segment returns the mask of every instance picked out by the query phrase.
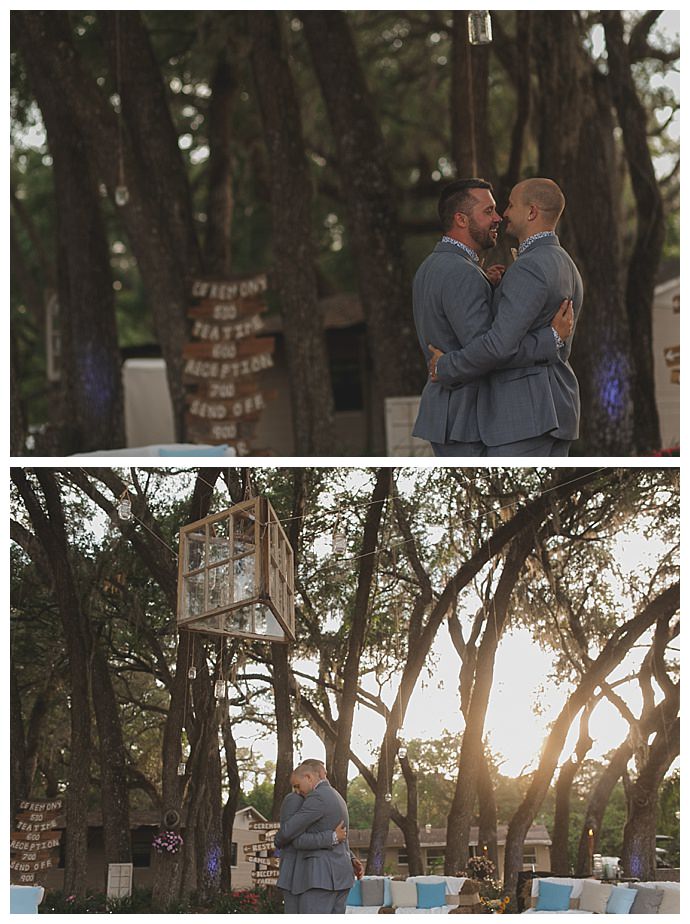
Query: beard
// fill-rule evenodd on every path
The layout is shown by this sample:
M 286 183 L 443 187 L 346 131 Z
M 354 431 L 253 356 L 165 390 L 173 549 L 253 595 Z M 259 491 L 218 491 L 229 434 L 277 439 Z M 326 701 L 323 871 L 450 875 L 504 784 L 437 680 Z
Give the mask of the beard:
M 497 232 L 498 228 L 481 229 L 470 215 L 469 220 L 468 227 L 474 241 L 478 250 L 483 250 L 493 248 L 497 243 L 497 238 L 492 237 L 492 231 Z

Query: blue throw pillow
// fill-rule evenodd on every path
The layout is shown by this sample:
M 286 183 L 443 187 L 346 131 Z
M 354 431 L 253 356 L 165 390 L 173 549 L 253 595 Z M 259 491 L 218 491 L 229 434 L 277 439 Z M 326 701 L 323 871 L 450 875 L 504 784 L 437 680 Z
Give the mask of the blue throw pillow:
M 606 913 L 615 914 L 628 914 L 636 897 L 636 890 L 627 887 L 619 886 L 615 886 L 612 891 L 606 906 Z
M 387 876 L 384 879 L 384 896 L 383 905 L 386 907 L 392 907 L 393 903 L 392 899 L 391 878 Z
M 567 911 L 569 907 L 570 896 L 572 891 L 572 886 L 539 880 L 539 893 L 535 911 Z
M 362 899 L 361 884 L 360 880 L 355 880 L 354 884 L 351 888 L 347 899 L 346 904 L 352 906 L 362 906 Z
M 445 882 L 433 883 L 424 883 L 416 882 L 418 899 L 417 902 L 417 908 L 422 909 L 428 909 L 445 906 Z
M 192 448 L 188 447 L 177 449 L 171 449 L 160 447 L 158 451 L 159 457 L 210 456 L 224 456 L 228 446 L 226 445 L 219 445 L 215 446 L 203 447 L 201 446 Z

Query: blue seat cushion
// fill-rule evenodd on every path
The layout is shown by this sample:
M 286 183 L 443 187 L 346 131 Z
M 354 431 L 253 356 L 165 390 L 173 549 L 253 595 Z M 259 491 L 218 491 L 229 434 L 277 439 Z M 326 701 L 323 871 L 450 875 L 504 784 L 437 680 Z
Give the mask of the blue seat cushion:
M 422 909 L 429 909 L 445 905 L 445 882 L 433 883 L 423 883 L 417 882 L 417 893 L 418 897 L 417 904 L 417 908 Z
M 539 893 L 535 911 L 567 911 L 569 908 L 570 897 L 572 890 L 572 886 L 539 880 Z
M 615 914 L 628 914 L 636 897 L 636 890 L 622 886 L 615 886 L 612 891 L 606 906 L 606 913 Z
M 360 880 L 356 880 L 354 884 L 351 888 L 347 899 L 346 904 L 352 906 L 362 906 L 362 893 Z

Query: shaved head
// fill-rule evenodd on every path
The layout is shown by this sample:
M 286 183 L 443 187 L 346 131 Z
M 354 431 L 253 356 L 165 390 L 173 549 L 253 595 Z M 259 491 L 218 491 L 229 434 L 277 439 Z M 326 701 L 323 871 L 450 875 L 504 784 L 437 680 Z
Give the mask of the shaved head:
M 547 178 L 532 178 L 520 182 L 514 189 L 514 194 L 519 197 L 523 205 L 533 205 L 537 207 L 547 221 L 556 225 L 565 207 L 565 198 L 560 188 L 554 181 Z

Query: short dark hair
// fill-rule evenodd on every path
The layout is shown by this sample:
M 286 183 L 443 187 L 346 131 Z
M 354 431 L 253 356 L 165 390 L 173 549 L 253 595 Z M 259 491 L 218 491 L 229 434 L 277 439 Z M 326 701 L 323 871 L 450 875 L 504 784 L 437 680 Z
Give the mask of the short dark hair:
M 475 205 L 472 189 L 487 189 L 493 194 L 493 188 L 491 183 L 481 178 L 469 178 L 454 181 L 445 186 L 441 192 L 438 205 L 438 212 L 442 230 L 447 232 L 452 226 L 455 212 L 467 212 Z

